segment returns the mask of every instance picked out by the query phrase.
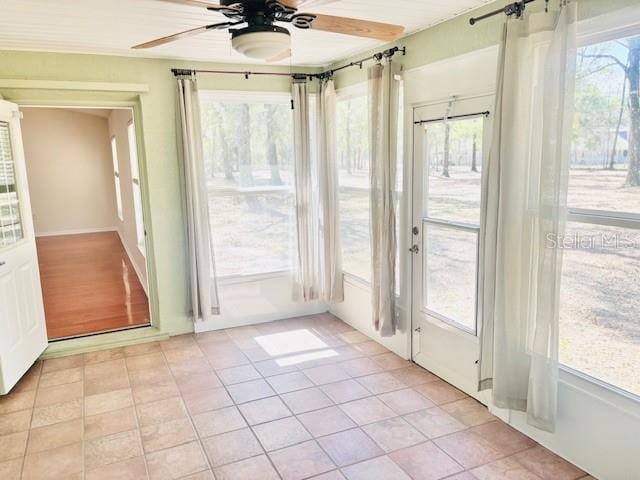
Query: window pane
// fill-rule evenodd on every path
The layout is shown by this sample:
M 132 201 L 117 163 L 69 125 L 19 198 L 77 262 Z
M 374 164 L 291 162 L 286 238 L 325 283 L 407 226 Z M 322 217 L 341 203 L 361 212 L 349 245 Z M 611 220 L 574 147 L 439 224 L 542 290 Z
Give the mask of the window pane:
M 441 315 L 459 324 L 468 331 L 476 332 L 476 297 L 477 233 L 433 224 L 424 221 L 424 272 L 423 289 L 424 307 L 428 310 Z
M 0 122 L 0 247 L 11 245 L 22 239 L 23 235 L 15 173 L 15 169 L 11 141 L 9 124 L 5 122 Z
M 143 253 L 145 249 L 145 230 L 144 226 L 142 209 L 141 198 L 141 190 L 138 181 L 132 183 L 133 200 L 136 226 L 137 245 Z
M 640 351 L 640 231 L 627 229 L 572 223 L 568 228 L 562 246 L 564 250 L 560 316 L 560 361 L 575 369 L 636 394 L 640 396 L 640 371 L 638 365 Z
M 574 208 L 640 213 L 640 136 L 632 134 L 634 124 L 640 129 L 640 111 L 630 112 L 629 106 L 637 97 L 638 92 L 631 91 L 624 70 L 615 60 L 626 66 L 630 57 L 630 47 L 640 51 L 640 37 L 619 40 L 614 40 L 589 46 L 579 50 L 577 67 L 573 144 L 572 148 L 568 204 Z M 635 68 L 637 74 L 638 64 Z
M 293 124 L 289 99 L 284 97 L 271 103 L 259 102 L 234 101 L 204 93 L 201 97 L 205 173 L 207 177 L 212 234 L 219 276 L 259 274 L 292 269 L 292 244 L 295 232 L 293 192 Z
M 289 192 L 278 192 L 271 194 L 210 196 L 210 218 L 214 241 L 217 272 L 219 276 L 260 274 L 291 269 L 291 241 L 293 221 L 294 196 Z
M 117 152 L 117 145 L 116 138 L 112 136 L 111 141 L 111 149 L 113 166 L 114 174 L 114 178 L 116 197 L 116 203 L 117 215 L 122 222 L 123 218 L 123 211 L 122 204 L 121 189 L 119 169 L 119 164 Z
M 427 216 L 452 222 L 478 225 L 480 220 L 481 185 L 483 117 L 462 120 L 427 124 L 425 128 L 425 135 L 426 169 L 425 167 L 426 184 L 425 212 Z
M 129 123 L 127 129 L 130 160 L 130 165 L 132 184 L 133 203 L 134 209 L 137 243 L 141 251 L 144 252 L 145 246 L 145 238 L 141 194 L 137 149 L 137 145 L 135 133 L 135 127 L 133 123 Z
M 133 123 L 129 123 L 127 128 L 128 142 L 130 158 L 130 167 L 132 179 L 139 179 L 139 170 L 137 150 L 137 145 L 135 131 L 135 127 Z
M 371 257 L 369 215 L 369 150 L 368 127 L 368 103 L 366 95 L 343 99 L 337 101 L 337 153 L 339 172 L 339 197 L 341 230 L 343 251 L 343 270 L 368 282 L 371 280 Z

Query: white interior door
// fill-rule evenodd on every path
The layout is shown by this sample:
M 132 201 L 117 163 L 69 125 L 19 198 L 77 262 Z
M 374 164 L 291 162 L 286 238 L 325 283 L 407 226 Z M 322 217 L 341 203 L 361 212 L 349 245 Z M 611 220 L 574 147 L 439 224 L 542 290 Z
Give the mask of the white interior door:
M 0 394 L 7 394 L 48 345 L 34 231 L 29 197 L 23 148 L 20 127 L 20 114 L 17 105 L 0 100 Z
M 478 251 L 480 216 L 482 165 L 487 143 L 487 113 L 493 98 L 485 95 L 466 99 L 452 99 L 414 109 L 414 120 L 424 122 L 414 125 L 413 196 L 413 277 L 412 282 L 413 360 L 465 392 L 482 400 L 477 391 L 477 362 L 479 355 L 477 302 L 478 292 Z

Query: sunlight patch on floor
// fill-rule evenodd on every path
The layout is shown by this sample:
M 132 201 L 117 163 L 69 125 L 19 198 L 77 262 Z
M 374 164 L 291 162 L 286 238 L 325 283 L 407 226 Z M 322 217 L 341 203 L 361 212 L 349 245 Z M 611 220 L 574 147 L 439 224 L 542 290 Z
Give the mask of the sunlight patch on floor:
M 292 331 L 273 334 L 255 337 L 255 341 L 271 356 L 281 356 L 310 351 L 326 349 L 328 345 L 307 329 L 303 329 Z

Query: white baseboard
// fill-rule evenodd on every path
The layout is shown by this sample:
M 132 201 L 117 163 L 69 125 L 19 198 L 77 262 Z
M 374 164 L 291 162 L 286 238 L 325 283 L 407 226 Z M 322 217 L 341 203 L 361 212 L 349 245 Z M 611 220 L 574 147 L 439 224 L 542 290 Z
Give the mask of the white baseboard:
M 56 231 L 37 232 L 35 236 L 38 237 L 61 236 L 68 235 L 73 235 L 86 234 L 97 233 L 114 232 L 118 230 L 115 226 L 113 227 L 107 227 L 84 229 L 72 229 Z
M 393 337 L 382 337 L 372 324 L 371 299 L 371 291 L 369 286 L 358 280 L 344 276 L 344 301 L 330 306 L 329 311 L 349 325 L 403 358 L 410 359 L 410 336 L 407 310 L 400 305 L 396 305 L 400 316 L 398 329 Z
M 194 325 L 194 333 L 200 333 L 238 327 L 248 326 L 299 317 L 324 313 L 328 311 L 325 305 L 320 304 L 316 304 L 308 307 L 301 307 L 300 310 L 290 312 L 283 314 L 262 315 L 253 317 L 246 317 L 239 319 L 221 317 L 220 319 L 208 322 L 196 322 Z

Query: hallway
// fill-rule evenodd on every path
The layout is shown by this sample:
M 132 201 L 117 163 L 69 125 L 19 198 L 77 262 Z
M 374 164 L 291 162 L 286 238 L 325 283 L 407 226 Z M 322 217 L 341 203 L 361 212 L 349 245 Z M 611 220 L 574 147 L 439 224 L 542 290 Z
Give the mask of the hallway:
M 147 296 L 117 233 L 112 232 L 41 237 L 36 239 L 48 335 L 50 340 L 149 325 L 150 319 Z

